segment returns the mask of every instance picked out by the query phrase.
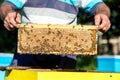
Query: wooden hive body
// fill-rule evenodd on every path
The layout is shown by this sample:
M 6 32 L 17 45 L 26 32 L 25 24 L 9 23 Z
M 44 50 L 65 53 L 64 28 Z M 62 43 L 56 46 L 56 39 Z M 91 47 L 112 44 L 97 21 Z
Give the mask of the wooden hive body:
M 73 55 L 93 55 L 97 54 L 97 45 L 96 32 L 97 32 L 96 28 L 97 28 L 96 26 L 84 25 L 69 25 L 51 24 L 21 24 L 19 29 L 18 42 L 18 53 L 23 54 L 53 54 L 60 55 L 58 54 Z

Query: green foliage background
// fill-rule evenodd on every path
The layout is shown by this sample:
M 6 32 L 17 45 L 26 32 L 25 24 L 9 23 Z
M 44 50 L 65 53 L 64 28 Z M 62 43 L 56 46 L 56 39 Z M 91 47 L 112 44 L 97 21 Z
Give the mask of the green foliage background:
M 109 31 L 103 35 L 103 38 L 106 38 L 108 40 L 111 38 L 120 36 L 120 22 L 119 24 L 120 18 L 120 0 L 104 0 L 105 3 L 110 7 L 111 11 L 111 18 L 110 16 L 111 23 L 111 27 Z M 2 19 L 1 21 L 0 19 L 0 52 L 10 53 L 14 53 L 15 50 L 17 45 L 17 30 L 13 31 L 8 31 L 4 28 L 3 23 Z M 96 56 L 78 56 L 77 65 L 76 69 L 83 69 L 81 70 L 86 69 L 92 70 L 96 69 L 97 65 L 96 58 Z M 89 19 L 88 19 L 84 13 L 84 12 L 82 13 L 83 17 L 79 18 L 78 23 L 85 24 L 91 24 L 95 23 L 93 21 L 93 17 Z M 0 0 L 0 4 L 2 1 L 4 0 Z

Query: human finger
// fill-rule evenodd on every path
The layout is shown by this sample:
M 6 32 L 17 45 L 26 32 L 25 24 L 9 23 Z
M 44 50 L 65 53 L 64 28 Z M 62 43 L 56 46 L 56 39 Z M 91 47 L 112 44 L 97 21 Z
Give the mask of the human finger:
M 5 27 L 9 30 L 14 30 L 15 29 L 17 25 L 15 20 L 16 16 L 16 12 L 11 12 L 7 14 L 4 19 Z
M 106 16 L 102 15 L 101 18 L 101 24 L 99 25 L 99 29 L 103 30 L 105 32 L 109 30 L 107 29 L 109 29 L 111 24 L 109 18 Z
M 16 15 L 16 21 L 17 23 L 21 23 L 21 16 L 18 12 Z
M 16 28 L 12 27 L 11 26 L 11 25 L 5 21 L 4 22 L 4 26 L 7 30 L 12 31 Z
M 99 26 L 99 25 L 101 21 L 101 19 L 99 15 L 95 15 L 94 19 L 95 25 Z
M 16 19 L 17 13 L 15 12 L 11 13 L 13 14 L 8 14 L 12 16 L 9 17 L 9 23 L 11 27 L 17 27 L 17 23 Z
M 17 27 L 18 29 L 20 22 L 21 24 L 21 16 L 18 12 L 16 15 L 16 17 Z

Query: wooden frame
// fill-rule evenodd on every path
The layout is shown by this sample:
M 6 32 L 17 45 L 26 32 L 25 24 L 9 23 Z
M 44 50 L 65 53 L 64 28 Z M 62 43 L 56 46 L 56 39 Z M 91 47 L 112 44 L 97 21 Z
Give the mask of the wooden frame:
M 97 40 L 96 36 L 97 32 L 97 26 L 91 25 L 78 25 L 60 24 L 21 24 L 19 29 L 18 40 L 18 53 L 23 54 L 54 54 L 58 55 L 62 54 L 69 55 L 93 55 L 97 54 Z

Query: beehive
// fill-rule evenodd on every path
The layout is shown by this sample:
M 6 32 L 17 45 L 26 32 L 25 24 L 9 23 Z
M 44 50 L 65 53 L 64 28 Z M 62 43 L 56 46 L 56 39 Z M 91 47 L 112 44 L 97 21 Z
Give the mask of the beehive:
M 6 76 L 5 80 L 120 80 L 120 73 L 106 72 L 102 72 L 92 71 L 94 72 L 90 71 L 82 72 L 76 71 L 78 72 L 69 70 L 65 71 L 67 70 L 64 71 L 60 70 L 62 71 L 58 70 L 60 71 L 49 70 L 51 71 L 47 70 L 41 70 L 43 71 L 39 70 L 18 70 L 14 69 L 10 71 L 7 70 L 6 73 L 5 78 Z
M 96 37 L 97 29 L 96 29 L 97 27 L 93 25 L 77 25 L 61 24 L 21 24 L 19 29 L 18 40 L 18 53 L 23 54 L 54 54 L 58 55 L 62 54 L 69 55 L 93 55 L 97 54 L 97 41 Z

